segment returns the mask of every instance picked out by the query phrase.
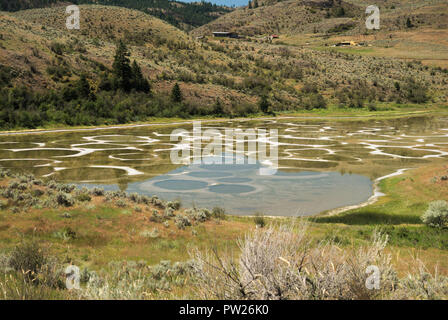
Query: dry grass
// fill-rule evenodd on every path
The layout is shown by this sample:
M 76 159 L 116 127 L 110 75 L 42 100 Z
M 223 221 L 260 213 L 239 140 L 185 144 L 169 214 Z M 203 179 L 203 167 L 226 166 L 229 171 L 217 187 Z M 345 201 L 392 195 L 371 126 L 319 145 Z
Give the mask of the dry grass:
M 423 265 L 405 278 L 399 279 L 391 264 L 391 256 L 383 252 L 388 238 L 375 233 L 371 244 L 354 248 L 350 250 L 345 250 L 332 243 L 323 242 L 313 247 L 303 224 L 297 228 L 283 226 L 278 229 L 272 227 L 265 230 L 257 230 L 238 243 L 242 254 L 237 257 L 227 254 L 221 255 L 216 251 L 212 254 L 205 254 L 197 251 L 193 253 L 195 274 L 198 279 L 197 286 L 201 298 L 208 299 L 242 299 L 246 300 L 272 299 L 276 300 L 289 299 L 342 299 L 346 300 L 385 299 L 437 299 L 446 298 L 448 278 L 429 274 Z M 370 270 L 373 266 L 379 272 L 377 286 L 373 289 L 368 287 Z

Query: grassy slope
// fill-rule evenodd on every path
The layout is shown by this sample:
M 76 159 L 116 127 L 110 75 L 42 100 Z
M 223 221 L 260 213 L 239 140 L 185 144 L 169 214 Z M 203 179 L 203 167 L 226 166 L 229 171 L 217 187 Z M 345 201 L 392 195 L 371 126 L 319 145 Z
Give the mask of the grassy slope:
M 193 34 L 206 34 L 211 31 L 222 30 L 234 31 L 246 36 L 263 35 L 278 33 L 285 35 L 292 35 L 302 33 L 312 33 L 316 35 L 327 33 L 332 33 L 331 29 L 342 24 L 352 23 L 353 27 L 343 33 L 352 35 L 370 33 L 365 27 L 365 10 L 371 3 L 364 1 L 354 0 L 334 1 L 333 7 L 329 2 L 316 0 L 306 2 L 294 0 L 287 0 L 278 2 L 268 2 L 256 8 L 250 9 L 246 7 L 240 8 L 194 30 Z M 423 0 L 411 0 L 409 1 L 396 1 L 392 3 L 384 1 L 377 1 L 376 5 L 380 8 L 380 25 L 381 31 L 401 30 L 406 28 L 406 22 L 409 17 L 414 27 L 432 27 L 445 30 L 448 26 L 446 20 L 448 14 L 446 1 L 440 0 L 431 1 Z M 336 8 L 344 8 L 344 15 L 339 15 L 334 12 Z
M 102 197 L 93 197 L 92 201 L 78 204 L 70 208 L 46 209 L 32 209 L 17 213 L 3 209 L 0 214 L 0 247 L 6 249 L 11 248 L 23 238 L 37 238 L 40 242 L 51 246 L 51 250 L 66 261 L 71 261 L 78 265 L 96 270 L 106 268 L 110 261 L 132 260 L 137 261 L 142 259 L 151 264 L 157 264 L 160 260 L 183 261 L 189 258 L 188 251 L 197 247 L 201 249 L 215 247 L 221 251 L 236 250 L 236 240 L 255 227 L 253 219 L 248 217 L 227 216 L 225 220 L 213 219 L 204 223 L 197 223 L 180 231 L 170 219 L 168 228 L 149 219 L 155 207 L 130 203 L 124 208 L 117 207 L 113 202 L 105 203 Z M 447 168 L 438 166 L 413 170 L 402 176 L 385 180 L 381 187 L 387 195 L 374 204 L 364 208 L 350 211 L 337 216 L 324 216 L 309 218 L 311 222 L 309 232 L 315 240 L 333 240 L 340 245 L 348 248 L 368 242 L 376 227 L 390 235 L 389 251 L 393 253 L 396 266 L 403 273 L 409 271 L 409 266 L 416 257 L 420 258 L 432 272 L 437 265 L 441 274 L 448 274 L 448 234 L 446 230 L 441 231 L 423 226 L 419 219 L 429 201 L 448 198 L 448 181 L 434 181 L 432 177 L 439 177 L 448 173 Z M 142 231 L 149 231 L 155 228 L 160 232 L 158 237 L 150 238 L 142 236 Z M 291 223 L 291 218 L 265 218 L 270 223 Z M 76 237 L 63 240 L 60 235 L 67 230 L 76 232 Z M 69 212 L 72 218 L 65 218 L 61 215 L 65 212 Z M 4 179 L 1 185 L 7 185 Z
M 194 34 L 206 34 L 218 29 L 234 30 L 243 34 L 265 35 L 272 33 L 279 33 L 281 42 L 291 45 L 307 46 L 314 48 L 333 44 L 342 41 L 351 40 L 359 42 L 366 42 L 372 47 L 366 48 L 336 48 L 341 52 L 383 57 L 390 57 L 408 60 L 416 59 L 421 61 L 425 64 L 439 66 L 444 68 L 448 67 L 448 45 L 446 41 L 448 25 L 448 4 L 443 1 L 432 1 L 420 0 L 387 2 L 382 0 L 376 3 L 380 9 L 380 31 L 372 32 L 365 29 L 363 9 L 370 5 L 369 1 L 347 0 L 342 3 L 346 9 L 347 17 L 325 17 L 325 11 L 313 9 L 302 6 L 295 1 L 285 1 L 250 10 L 246 9 L 239 9 L 195 30 Z M 328 33 L 328 30 L 340 24 L 349 22 L 356 24 L 352 30 L 338 33 Z M 406 22 L 408 18 L 412 21 L 413 27 L 407 28 Z M 353 7 L 351 13 L 349 7 Z

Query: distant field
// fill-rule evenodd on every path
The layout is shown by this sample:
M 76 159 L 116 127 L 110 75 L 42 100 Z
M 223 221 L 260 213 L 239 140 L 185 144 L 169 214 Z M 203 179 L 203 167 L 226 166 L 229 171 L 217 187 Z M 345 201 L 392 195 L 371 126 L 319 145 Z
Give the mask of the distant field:
M 331 48 L 340 52 L 352 54 L 357 54 L 366 56 L 394 58 L 406 60 L 418 60 L 425 64 L 444 68 L 448 68 L 448 30 L 432 29 L 422 29 L 411 31 L 398 31 L 387 33 L 381 33 L 373 35 L 355 35 L 324 37 L 311 34 L 288 35 L 281 38 L 281 42 L 290 45 L 310 47 L 321 49 L 327 46 L 331 46 L 339 42 L 346 41 L 365 42 L 368 46 L 344 47 Z

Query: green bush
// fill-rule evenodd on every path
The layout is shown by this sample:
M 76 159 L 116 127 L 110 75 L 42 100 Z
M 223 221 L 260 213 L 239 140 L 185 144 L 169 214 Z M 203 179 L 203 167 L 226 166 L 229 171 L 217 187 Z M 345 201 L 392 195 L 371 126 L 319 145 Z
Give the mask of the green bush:
M 181 202 L 178 200 L 173 200 L 175 201 L 170 201 L 166 203 L 166 207 L 169 208 L 173 209 L 174 210 L 179 210 L 181 206 Z
M 123 200 L 122 199 L 118 199 L 115 203 L 116 206 L 122 208 L 127 207 L 127 203 Z
M 214 207 L 212 210 L 212 217 L 217 219 L 224 220 L 225 218 L 225 209 L 220 207 Z
M 91 196 L 89 194 L 85 193 L 82 193 L 80 194 L 75 198 L 79 201 L 82 202 L 87 202 L 91 201 Z
M 183 230 L 184 229 L 188 226 L 191 226 L 191 222 L 189 218 L 185 216 L 181 215 L 177 215 L 175 218 L 175 223 L 178 228 L 179 229 Z
M 261 228 L 263 228 L 266 224 L 266 222 L 263 214 L 258 212 L 255 214 L 254 221 L 255 225 Z
M 431 227 L 444 228 L 448 226 L 448 203 L 442 199 L 438 201 L 434 201 L 430 203 L 428 208 L 421 218 L 422 218 L 423 223 Z
M 46 250 L 39 246 L 37 242 L 31 241 L 29 242 L 25 242 L 15 247 L 11 254 L 9 262 L 11 268 L 19 272 L 22 272 L 27 275 L 26 280 L 34 280 L 37 276 L 43 266 L 47 263 L 48 257 Z
M 59 205 L 67 207 L 73 206 L 75 202 L 71 195 L 63 192 L 59 192 L 56 197 L 56 200 L 58 204 Z

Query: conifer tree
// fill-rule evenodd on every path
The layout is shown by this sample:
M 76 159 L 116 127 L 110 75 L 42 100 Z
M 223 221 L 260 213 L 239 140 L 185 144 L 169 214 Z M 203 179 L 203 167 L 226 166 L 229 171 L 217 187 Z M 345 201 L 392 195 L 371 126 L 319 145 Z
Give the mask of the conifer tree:
M 140 67 L 134 59 L 132 66 L 132 71 L 133 79 L 132 88 L 133 88 L 137 91 L 148 93 L 150 92 L 150 85 L 147 79 L 145 79 L 143 75 Z
M 224 115 L 224 110 L 220 99 L 218 97 L 213 107 L 213 114 L 216 115 L 220 116 Z
M 266 96 L 264 95 L 263 95 L 260 100 L 259 102 L 259 106 L 260 110 L 264 113 L 267 113 L 270 105 L 268 100 Z
M 117 46 L 115 57 L 113 65 L 114 85 L 115 89 L 121 89 L 128 92 L 131 88 L 131 83 L 133 76 L 129 58 L 130 54 L 124 42 L 121 39 Z
M 171 94 L 171 98 L 173 102 L 178 102 L 176 103 L 182 102 L 183 98 L 182 93 L 180 87 L 178 83 L 177 83 L 173 86 Z

